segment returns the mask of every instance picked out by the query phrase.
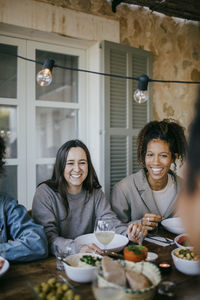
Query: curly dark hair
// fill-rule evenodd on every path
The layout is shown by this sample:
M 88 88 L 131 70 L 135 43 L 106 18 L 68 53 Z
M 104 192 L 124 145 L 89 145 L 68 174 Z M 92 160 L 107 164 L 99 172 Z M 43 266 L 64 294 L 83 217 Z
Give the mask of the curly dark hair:
M 188 165 L 186 177 L 186 186 L 189 193 L 192 194 L 196 191 L 197 183 L 200 177 L 200 87 L 199 89 L 198 96 L 196 101 L 195 108 L 195 116 L 190 126 L 189 133 L 188 150 L 187 159 Z
M 0 136 L 0 174 L 2 174 L 4 170 L 3 165 L 4 167 L 5 162 L 4 160 L 6 152 L 6 147 L 4 139 Z
M 48 186 L 56 192 L 59 192 L 66 206 L 67 211 L 68 210 L 67 191 L 67 184 L 66 180 L 64 176 L 64 171 L 66 163 L 66 159 L 69 151 L 72 147 L 79 147 L 83 149 L 86 154 L 88 166 L 88 174 L 86 178 L 83 183 L 83 187 L 91 194 L 94 188 L 97 188 L 95 189 L 101 188 L 101 185 L 100 185 L 94 168 L 92 163 L 90 154 L 88 149 L 86 145 L 81 141 L 77 139 L 73 140 L 71 140 L 66 142 L 66 143 L 61 146 L 57 153 L 56 160 L 54 166 L 53 173 L 51 179 L 45 181 L 39 184 L 39 185 L 43 183 L 47 184 Z
M 140 132 L 137 138 L 137 154 L 138 162 L 141 167 L 145 168 L 145 157 L 147 149 L 147 146 L 150 141 L 154 139 L 159 139 L 164 141 L 168 143 L 169 147 L 175 167 L 176 171 L 176 164 L 175 162 L 176 158 L 180 159 L 181 163 L 183 163 L 184 158 L 185 160 L 187 144 L 184 132 L 184 128 L 176 121 L 170 118 L 171 119 L 165 119 L 161 121 L 152 121 L 146 124 Z

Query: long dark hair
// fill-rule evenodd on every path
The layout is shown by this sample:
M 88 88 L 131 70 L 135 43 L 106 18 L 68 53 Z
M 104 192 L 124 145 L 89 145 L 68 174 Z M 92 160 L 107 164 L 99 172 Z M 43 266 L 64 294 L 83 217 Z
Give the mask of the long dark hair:
M 1 175 L 4 171 L 4 167 L 3 167 L 5 163 L 4 158 L 5 158 L 6 148 L 5 142 L 3 138 L 0 136 L 0 173 Z
M 77 139 L 73 140 L 68 141 L 60 147 L 57 153 L 56 159 L 51 179 L 50 179 L 39 184 L 45 183 L 52 189 L 60 194 L 63 200 L 68 209 L 67 194 L 67 184 L 66 180 L 64 176 L 64 171 L 66 163 L 67 156 L 69 151 L 72 147 L 79 147 L 83 149 L 86 154 L 88 166 L 88 174 L 86 178 L 83 183 L 83 188 L 89 192 L 89 194 L 91 194 L 94 188 L 101 188 L 101 185 L 100 185 L 95 171 L 92 163 L 90 154 L 88 149 L 86 145 L 81 141 Z
M 195 106 L 195 116 L 190 126 L 189 134 L 188 151 L 188 155 L 187 159 L 188 163 L 187 175 L 186 176 L 187 189 L 190 194 L 191 194 L 195 191 L 197 186 L 197 182 L 200 176 L 200 89 L 199 87 L 198 95 Z
M 176 165 L 175 161 L 177 157 L 182 163 L 185 157 L 187 144 L 184 132 L 184 128 L 180 125 L 175 120 L 171 119 L 165 119 L 161 121 L 152 121 L 146 124 L 139 134 L 137 140 L 137 144 L 138 148 L 137 151 L 138 159 L 138 163 L 145 169 L 145 157 L 147 149 L 147 146 L 150 141 L 154 139 L 159 139 L 164 141 L 169 144 L 169 147 L 176 170 Z

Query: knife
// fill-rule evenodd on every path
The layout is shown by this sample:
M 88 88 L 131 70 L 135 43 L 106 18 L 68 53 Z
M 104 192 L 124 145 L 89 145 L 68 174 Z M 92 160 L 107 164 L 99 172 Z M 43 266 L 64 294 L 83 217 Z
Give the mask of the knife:
M 109 256 L 115 258 L 124 259 L 124 256 L 113 251 L 105 250 L 104 249 L 104 254 L 105 256 Z

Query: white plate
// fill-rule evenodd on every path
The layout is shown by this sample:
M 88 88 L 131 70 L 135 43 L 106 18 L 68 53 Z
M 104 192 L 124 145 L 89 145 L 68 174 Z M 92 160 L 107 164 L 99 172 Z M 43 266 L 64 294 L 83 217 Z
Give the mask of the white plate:
M 184 233 L 184 228 L 182 224 L 181 219 L 178 217 L 174 217 L 176 218 L 170 218 L 162 220 L 161 223 L 164 228 L 170 232 L 174 233 L 175 234 L 180 234 Z
M 9 262 L 7 260 L 0 256 L 0 260 L 4 260 L 5 261 L 3 266 L 0 270 L 0 278 L 9 268 Z
M 124 236 L 119 234 L 115 234 L 114 238 L 106 248 L 106 250 L 118 252 L 122 250 L 128 243 L 129 242 L 128 238 Z M 85 245 L 89 244 L 94 243 L 100 248 L 103 249 L 103 248 L 102 244 L 98 242 L 98 241 L 96 238 L 94 233 L 92 233 L 88 234 L 82 235 L 76 238 L 75 241 L 78 245 Z
M 144 260 L 150 262 L 151 261 L 155 261 L 158 257 L 158 255 L 156 253 L 152 252 L 148 252 L 147 256 L 148 257 Z

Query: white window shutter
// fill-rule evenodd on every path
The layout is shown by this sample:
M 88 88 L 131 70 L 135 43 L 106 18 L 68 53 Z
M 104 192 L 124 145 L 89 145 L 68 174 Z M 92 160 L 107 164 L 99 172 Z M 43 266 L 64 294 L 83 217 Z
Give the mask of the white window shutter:
M 133 100 L 133 93 L 137 87 L 138 82 L 134 80 L 130 80 L 105 76 L 103 78 L 102 116 L 102 156 L 105 182 L 104 183 L 106 196 L 109 198 L 113 185 L 125 177 L 138 170 L 136 139 L 139 131 L 146 123 L 152 119 L 152 107 L 151 90 L 149 91 L 150 99 L 149 103 L 139 104 Z M 152 53 L 150 52 L 111 42 L 105 41 L 102 44 L 102 58 L 103 72 L 108 73 L 126 76 L 138 76 L 145 74 L 152 78 Z

